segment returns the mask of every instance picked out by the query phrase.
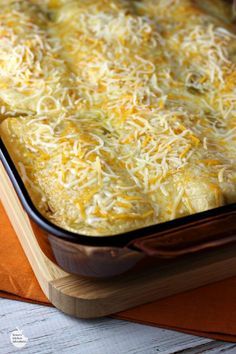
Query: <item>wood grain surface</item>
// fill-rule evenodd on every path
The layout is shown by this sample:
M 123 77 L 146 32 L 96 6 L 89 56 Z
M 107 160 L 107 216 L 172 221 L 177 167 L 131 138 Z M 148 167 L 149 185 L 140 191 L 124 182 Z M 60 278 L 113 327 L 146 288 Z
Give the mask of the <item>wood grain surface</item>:
M 204 338 L 200 338 L 180 333 L 143 325 L 118 320 L 110 318 L 103 318 L 91 320 L 81 320 L 65 315 L 56 309 L 22 302 L 0 299 L 0 354 L 11 354 L 16 352 L 44 354 L 52 353 L 89 354 L 130 354 L 179 353 L 187 353 L 191 354 L 204 353 L 214 354 L 221 353 L 236 353 L 236 344 L 219 342 Z M 10 334 L 16 327 L 20 328 L 29 339 L 25 347 L 19 350 L 12 345 L 10 341 Z M 44 277 L 50 281 L 58 282 L 59 288 L 61 281 L 69 275 L 56 267 L 52 270 L 44 273 Z M 234 265 L 235 259 L 227 254 L 227 266 Z M 218 258 L 219 264 L 224 260 L 224 253 Z M 203 262 L 201 266 L 208 266 L 209 260 Z M 71 277 L 71 281 L 76 283 L 79 279 Z M 40 270 L 43 262 L 38 262 L 38 267 Z M 40 260 L 44 259 L 44 255 L 38 255 Z M 224 276 L 226 276 L 228 271 L 225 266 L 225 272 Z M 23 228 L 27 230 L 26 224 Z M 153 279 L 153 275 L 148 275 Z M 132 282 L 132 278 L 128 280 Z
M 103 318 L 92 320 L 83 320 L 70 317 L 62 313 L 56 309 L 22 302 L 0 299 L 0 354 L 22 353 L 27 354 L 56 354 L 60 353 L 79 354 L 172 354 L 176 353 L 191 354 L 198 354 L 202 353 L 213 354 L 223 353 L 236 354 L 236 344 L 220 342 L 167 330 L 109 318 Z M 28 338 L 28 342 L 24 348 L 19 350 L 10 343 L 10 333 L 17 327 L 22 330 L 24 335 Z

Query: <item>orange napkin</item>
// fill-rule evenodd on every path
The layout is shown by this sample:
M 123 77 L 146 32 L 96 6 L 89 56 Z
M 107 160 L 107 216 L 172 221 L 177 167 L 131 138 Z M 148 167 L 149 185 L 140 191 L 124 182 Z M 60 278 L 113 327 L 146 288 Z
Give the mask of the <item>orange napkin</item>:
M 115 314 L 114 317 L 123 319 L 167 328 L 217 339 L 236 342 L 236 277 L 210 285 L 206 286 L 145 305 L 141 306 Z M 0 296 L 8 298 L 40 303 L 47 305 L 51 305 L 43 293 L 36 279 L 28 261 L 23 251 L 15 233 L 0 202 Z

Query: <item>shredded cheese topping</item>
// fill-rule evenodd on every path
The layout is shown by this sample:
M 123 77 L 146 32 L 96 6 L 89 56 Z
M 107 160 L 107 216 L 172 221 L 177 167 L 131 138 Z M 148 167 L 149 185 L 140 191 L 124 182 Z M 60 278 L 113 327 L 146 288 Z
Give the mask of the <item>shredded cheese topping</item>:
M 18 1 L 1 5 L 0 24 L 0 101 L 4 110 L 0 112 L 6 116 L 22 113 L 29 114 L 40 114 L 44 112 L 56 113 L 73 107 L 77 92 L 74 88 L 73 76 L 68 69 L 60 56 L 61 45 L 59 40 L 49 36 L 47 29 L 47 18 L 40 8 L 31 4 L 27 1 Z
M 134 2 L 126 0 L 72 1 L 46 0 L 42 2 L 35 0 L 10 3 L 0 17 L 0 35 L 3 39 L 0 45 L 0 117 L 19 116 L 5 119 L 1 125 L 1 134 L 10 150 L 14 141 L 14 158 L 18 164 L 19 171 L 40 210 L 52 221 L 68 229 L 90 235 L 109 235 L 118 233 L 216 207 L 236 200 L 236 36 L 230 21 L 229 8 L 222 12 L 222 0 L 216 0 L 214 4 L 202 6 L 200 1 L 184 0 L 145 0 Z

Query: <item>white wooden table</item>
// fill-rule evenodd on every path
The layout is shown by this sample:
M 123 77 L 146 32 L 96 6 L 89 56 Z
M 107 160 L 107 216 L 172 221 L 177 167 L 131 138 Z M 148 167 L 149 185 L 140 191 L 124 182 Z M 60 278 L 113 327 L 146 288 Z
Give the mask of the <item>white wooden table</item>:
M 202 353 L 236 353 L 236 344 L 219 342 L 176 332 L 109 318 L 98 319 L 94 320 L 79 320 L 65 315 L 54 308 L 4 299 L 0 299 L 0 354 L 25 353 L 46 354 L 53 353 L 57 354 L 66 353 L 75 354 L 144 354 L 189 353 L 193 354 Z M 10 334 L 17 326 L 29 340 L 23 349 L 16 348 L 10 341 Z

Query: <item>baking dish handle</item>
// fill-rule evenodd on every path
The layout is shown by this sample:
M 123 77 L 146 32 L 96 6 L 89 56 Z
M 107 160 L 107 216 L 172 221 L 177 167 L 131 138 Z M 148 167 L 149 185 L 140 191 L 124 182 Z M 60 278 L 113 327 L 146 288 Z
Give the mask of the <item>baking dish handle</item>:
M 171 258 L 184 255 L 225 245 L 236 242 L 236 211 L 234 211 L 229 214 L 221 215 L 213 219 L 209 218 L 208 220 L 197 222 L 193 222 L 189 224 L 180 226 L 168 231 L 164 231 L 146 237 L 142 237 L 134 240 L 129 243 L 128 247 L 141 251 L 149 256 L 154 256 L 162 258 Z

